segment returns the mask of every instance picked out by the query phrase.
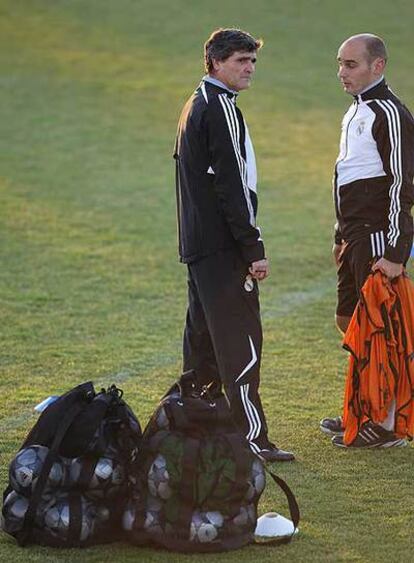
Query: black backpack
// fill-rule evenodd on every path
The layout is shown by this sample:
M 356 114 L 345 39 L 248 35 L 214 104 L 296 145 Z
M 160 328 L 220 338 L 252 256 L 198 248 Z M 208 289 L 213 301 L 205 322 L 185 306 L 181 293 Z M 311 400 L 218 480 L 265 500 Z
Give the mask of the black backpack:
M 121 519 L 134 477 L 142 435 L 139 423 L 132 411 L 122 399 L 122 391 L 113 385 L 107 390 L 96 393 L 90 381 L 76 387 L 57 399 L 44 410 L 9 466 L 9 484 L 4 492 L 1 525 L 4 531 L 15 537 L 20 545 L 32 543 L 62 547 L 85 546 L 119 539 L 121 528 Z
M 123 517 L 123 526 L 132 542 L 139 545 L 151 543 L 160 545 L 172 550 L 187 552 L 212 552 L 236 549 L 253 542 L 257 519 L 257 505 L 265 486 L 265 469 L 261 461 L 252 453 L 245 440 L 233 423 L 227 401 L 222 393 L 198 387 L 195 372 L 191 370 L 185 373 L 177 384 L 164 397 L 144 431 L 141 462 L 140 484 L 128 504 Z M 281 486 L 287 495 L 292 519 L 296 528 L 299 521 L 299 511 L 295 498 L 286 483 L 273 474 L 273 479 Z

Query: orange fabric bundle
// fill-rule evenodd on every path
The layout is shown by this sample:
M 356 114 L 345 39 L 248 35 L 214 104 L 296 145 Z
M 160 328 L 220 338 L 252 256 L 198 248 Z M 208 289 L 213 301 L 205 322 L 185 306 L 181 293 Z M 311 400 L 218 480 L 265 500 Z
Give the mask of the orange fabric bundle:
M 345 390 L 343 420 L 345 429 L 344 443 L 349 446 L 355 438 L 362 424 L 368 420 L 378 423 L 383 422 L 387 416 L 391 401 L 396 400 L 395 431 L 398 437 L 412 439 L 414 431 L 414 286 L 406 274 L 391 282 L 380 271 L 369 275 L 361 291 L 361 296 L 343 341 L 343 346 L 350 354 Z

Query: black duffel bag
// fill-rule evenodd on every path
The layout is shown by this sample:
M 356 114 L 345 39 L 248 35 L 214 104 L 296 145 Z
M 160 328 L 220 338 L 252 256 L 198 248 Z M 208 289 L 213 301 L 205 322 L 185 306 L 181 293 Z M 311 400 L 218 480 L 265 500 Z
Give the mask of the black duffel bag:
M 129 502 L 123 517 L 123 526 L 132 542 L 139 545 L 151 543 L 182 552 L 212 552 L 236 549 L 253 542 L 257 519 L 257 506 L 265 485 L 265 466 L 251 451 L 245 439 L 233 423 L 227 401 L 223 394 L 198 385 L 195 372 L 191 370 L 183 375 L 178 383 L 164 397 L 144 431 L 141 462 L 140 483 L 133 498 Z M 272 474 L 272 478 L 282 487 L 288 499 L 291 516 L 296 530 L 299 520 L 299 510 L 294 496 L 284 481 Z M 290 541 L 291 535 L 282 541 Z
M 122 391 L 113 385 L 106 390 L 96 393 L 90 381 L 76 387 L 57 399 L 44 410 L 11 463 L 9 470 L 9 483 L 3 495 L 1 528 L 14 537 L 21 546 L 32 543 L 61 547 L 85 546 L 119 539 L 121 528 L 121 518 L 133 483 L 142 435 L 139 423 L 132 411 L 122 398 Z

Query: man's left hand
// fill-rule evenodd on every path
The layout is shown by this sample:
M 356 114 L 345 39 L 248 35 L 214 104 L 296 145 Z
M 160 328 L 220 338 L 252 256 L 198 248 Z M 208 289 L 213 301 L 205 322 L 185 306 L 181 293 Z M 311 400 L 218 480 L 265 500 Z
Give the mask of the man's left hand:
M 249 272 L 252 277 L 257 280 L 260 281 L 266 278 L 269 274 L 269 263 L 267 258 L 253 262 L 249 268 Z
M 380 258 L 372 267 L 372 271 L 376 271 L 379 270 L 387 276 L 390 280 L 395 278 L 402 274 L 403 270 L 403 264 L 394 263 L 384 258 Z

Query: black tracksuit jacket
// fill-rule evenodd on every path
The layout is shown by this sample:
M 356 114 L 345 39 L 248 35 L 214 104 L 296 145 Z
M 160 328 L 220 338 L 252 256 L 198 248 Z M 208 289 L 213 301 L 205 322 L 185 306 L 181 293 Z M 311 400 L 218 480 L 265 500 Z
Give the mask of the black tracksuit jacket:
M 175 146 L 176 172 L 176 186 L 180 260 L 185 263 L 190 263 L 224 249 L 237 248 L 246 264 L 265 258 L 264 248 L 256 222 L 257 200 L 255 189 L 248 185 L 248 159 L 246 153 L 246 126 L 242 115 L 235 103 L 235 95 L 228 91 L 207 81 L 202 81 L 183 109 L 179 123 Z
M 382 253 L 385 258 L 396 263 L 402 263 L 407 260 L 411 249 L 413 234 L 413 223 L 411 212 L 414 199 L 413 179 L 414 171 L 414 121 L 412 115 L 382 80 L 379 84 L 362 94 L 354 97 L 354 102 L 343 118 L 340 151 L 335 168 L 334 183 L 334 197 L 337 222 L 334 242 L 350 241 L 362 238 L 381 231 L 385 234 Z

